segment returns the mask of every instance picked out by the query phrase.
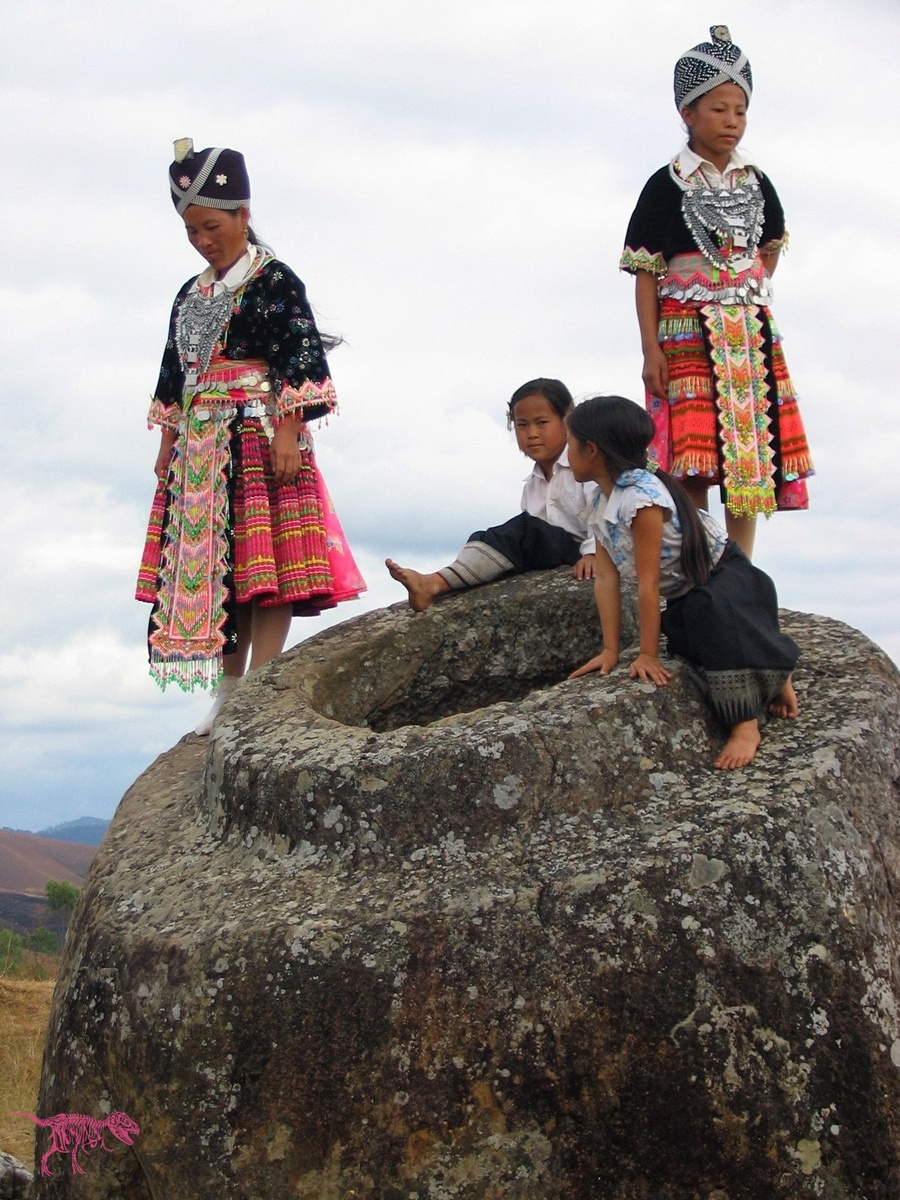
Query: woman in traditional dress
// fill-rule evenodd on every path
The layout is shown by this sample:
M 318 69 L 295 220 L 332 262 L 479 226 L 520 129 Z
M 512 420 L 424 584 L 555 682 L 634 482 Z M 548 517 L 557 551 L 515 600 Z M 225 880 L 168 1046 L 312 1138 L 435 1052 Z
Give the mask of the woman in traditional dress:
M 705 507 L 709 485 L 718 483 L 722 490 L 729 536 L 751 556 L 757 514 L 808 507 L 805 478 L 812 473 L 812 463 L 793 387 L 770 312 L 770 280 L 786 238 L 783 210 L 773 186 L 751 158 L 739 150 L 752 88 L 750 63 L 722 25 L 711 29 L 711 42 L 696 45 L 679 59 L 675 69 L 675 102 L 688 130 L 688 144 L 646 183 L 629 223 L 620 268 L 636 276 L 636 303 L 644 357 L 643 378 L 656 431 L 650 458 L 681 481 L 698 507 Z
M 169 172 L 171 196 L 191 243 L 209 266 L 180 289 L 172 308 L 167 344 L 148 421 L 161 427 L 161 443 L 155 469 L 158 480 L 136 596 L 153 604 L 149 632 L 150 670 L 160 685 L 216 686 L 216 704 L 196 732 L 208 733 L 219 707 L 246 670 L 258 668 L 282 651 L 293 615 L 314 615 L 365 590 L 314 458 L 308 423 L 336 411 L 337 404 L 323 345 L 301 280 L 256 239 L 250 225 L 250 185 L 242 154 L 230 149 L 212 147 L 196 153 L 189 138 L 180 140 Z

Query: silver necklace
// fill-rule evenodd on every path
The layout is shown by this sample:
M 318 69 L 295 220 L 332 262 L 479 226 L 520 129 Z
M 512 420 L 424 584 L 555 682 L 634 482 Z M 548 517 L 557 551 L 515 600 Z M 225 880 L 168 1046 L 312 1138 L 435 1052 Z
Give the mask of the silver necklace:
M 734 188 L 713 188 L 701 171 L 702 184 L 687 182 L 678 175 L 672 164 L 669 173 L 682 190 L 682 211 L 685 223 L 699 250 L 717 267 L 726 271 L 743 272 L 753 265 L 761 238 L 764 212 L 764 199 L 758 182 L 752 175 Z M 730 245 L 730 254 L 726 257 L 717 239 L 722 239 Z
M 204 297 L 199 289 L 192 290 L 183 301 L 176 318 L 175 337 L 180 360 L 185 377 L 185 396 L 191 395 L 197 386 L 199 376 L 208 370 L 214 348 L 222 336 L 232 311 L 233 295 L 229 289 L 225 288 L 217 294 L 211 293 Z

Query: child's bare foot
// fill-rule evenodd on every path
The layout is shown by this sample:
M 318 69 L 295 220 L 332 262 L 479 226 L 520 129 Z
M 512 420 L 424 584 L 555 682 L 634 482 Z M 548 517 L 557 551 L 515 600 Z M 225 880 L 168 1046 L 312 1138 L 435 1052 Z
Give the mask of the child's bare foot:
M 799 712 L 799 702 L 792 681 L 792 676 L 788 676 L 781 693 L 768 705 L 768 712 L 774 716 L 781 718 L 790 719 L 796 718 Z
M 761 740 L 758 721 L 754 719 L 742 722 L 733 726 L 728 740 L 714 762 L 714 767 L 725 770 L 736 769 L 746 766 L 753 760 Z
M 411 569 L 401 567 L 389 558 L 384 561 L 390 575 L 407 589 L 409 602 L 412 609 L 418 613 L 427 609 L 438 595 L 450 590 L 450 585 L 437 573 L 424 574 Z

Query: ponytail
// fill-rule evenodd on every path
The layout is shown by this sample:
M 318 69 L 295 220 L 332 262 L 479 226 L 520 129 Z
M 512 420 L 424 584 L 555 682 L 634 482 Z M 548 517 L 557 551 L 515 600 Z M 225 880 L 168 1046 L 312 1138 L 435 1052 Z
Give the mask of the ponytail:
M 713 566 L 712 558 L 706 533 L 698 511 L 681 484 L 665 471 L 658 469 L 654 472 L 671 494 L 681 528 L 682 537 L 680 563 L 682 572 L 693 586 L 701 586 L 708 582 Z

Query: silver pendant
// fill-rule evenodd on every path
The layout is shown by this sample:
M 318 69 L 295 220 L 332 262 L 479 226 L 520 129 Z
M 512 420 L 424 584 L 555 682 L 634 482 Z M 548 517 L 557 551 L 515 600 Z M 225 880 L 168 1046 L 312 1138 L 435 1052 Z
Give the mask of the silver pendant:
M 186 385 L 186 390 L 191 386 L 196 386 L 196 378 L 208 369 L 215 346 L 223 335 L 232 310 L 233 298 L 231 292 L 226 289 L 216 295 L 212 294 L 204 297 L 199 290 L 190 292 L 181 305 L 176 319 L 175 336 L 181 364 L 187 378 L 193 379 L 193 384 Z
M 682 211 L 686 225 L 698 248 L 714 265 L 724 270 L 742 271 L 748 269 L 755 259 L 762 232 L 764 208 L 764 198 L 756 179 L 749 179 L 733 189 L 692 186 L 684 188 L 682 196 Z M 720 241 L 730 242 L 739 253 L 736 258 L 730 259 L 722 252 Z

